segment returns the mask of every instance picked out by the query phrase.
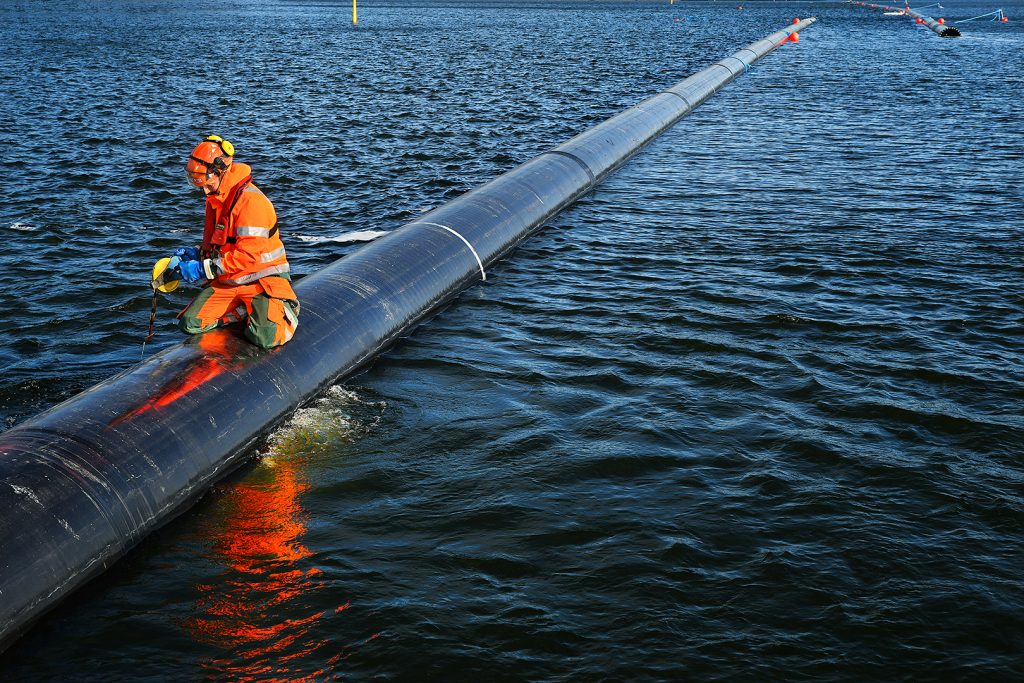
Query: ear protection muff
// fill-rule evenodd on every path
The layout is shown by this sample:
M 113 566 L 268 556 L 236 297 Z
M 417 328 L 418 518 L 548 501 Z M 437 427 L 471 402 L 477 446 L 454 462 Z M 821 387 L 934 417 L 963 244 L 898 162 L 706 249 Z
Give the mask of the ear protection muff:
M 226 156 L 234 156 L 235 149 L 232 143 L 216 135 L 211 135 L 205 138 L 206 141 L 217 143 Z
M 235 148 L 231 142 L 216 135 L 210 135 L 205 138 L 203 142 L 211 142 L 217 144 L 225 155 L 229 157 L 234 157 Z M 227 169 L 229 164 L 221 157 L 219 156 L 214 158 L 209 167 L 212 172 L 221 175 Z

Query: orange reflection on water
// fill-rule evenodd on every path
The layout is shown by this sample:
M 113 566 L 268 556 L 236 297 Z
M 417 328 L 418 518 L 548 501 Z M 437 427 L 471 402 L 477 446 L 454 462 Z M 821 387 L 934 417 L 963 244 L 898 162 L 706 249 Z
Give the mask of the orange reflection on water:
M 321 585 L 317 568 L 303 568 L 301 561 L 312 554 L 301 540 L 306 531 L 299 496 L 308 487 L 299 477 L 299 464 L 284 457 L 278 463 L 264 462 L 244 480 L 229 486 L 222 507 L 225 513 L 211 547 L 215 558 L 224 564 L 223 581 L 197 587 L 201 595 L 196 605 L 196 616 L 186 622 L 195 639 L 221 650 L 227 655 L 202 662 L 209 678 L 237 681 L 297 681 L 318 679 L 325 672 L 309 670 L 317 660 L 317 651 L 328 642 L 315 636 L 317 622 L 330 611 L 312 607 L 314 593 Z

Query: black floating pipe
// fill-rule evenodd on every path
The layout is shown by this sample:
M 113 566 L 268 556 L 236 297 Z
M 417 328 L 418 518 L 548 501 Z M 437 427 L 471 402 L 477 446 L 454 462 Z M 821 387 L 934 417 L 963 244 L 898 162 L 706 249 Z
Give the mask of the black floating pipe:
M 952 37 L 962 37 L 960 32 L 957 28 L 939 22 L 933 18 L 919 14 L 908 7 L 901 10 L 908 16 L 916 20 L 920 19 L 922 24 L 926 26 L 941 37 L 947 38 Z
M 218 330 L 180 343 L 0 435 L 0 651 L 35 620 L 82 584 L 102 572 L 143 538 L 194 503 L 212 483 L 243 462 L 258 439 L 331 384 L 359 369 L 439 306 L 485 276 L 486 268 L 586 192 L 643 146 L 815 19 L 809 18 L 778 31 L 576 137 L 411 222 L 297 283 L 303 309 L 299 331 L 289 345 L 270 351 L 258 351 L 229 330 Z
M 961 37 L 961 33 L 957 28 L 941 23 L 933 18 L 922 15 L 912 10 L 909 6 L 901 8 L 860 2 L 854 2 L 853 4 L 886 11 L 897 12 L 914 19 L 915 21 L 927 27 L 941 37 Z

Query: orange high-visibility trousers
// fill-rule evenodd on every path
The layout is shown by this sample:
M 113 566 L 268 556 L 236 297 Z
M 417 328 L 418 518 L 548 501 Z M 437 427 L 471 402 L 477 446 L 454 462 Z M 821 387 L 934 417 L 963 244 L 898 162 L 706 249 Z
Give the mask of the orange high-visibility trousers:
M 298 302 L 267 296 L 265 287 L 258 282 L 247 285 L 231 286 L 220 285 L 215 282 L 203 289 L 200 293 L 179 316 L 179 328 L 187 334 L 198 334 L 238 322 L 246 321 L 245 336 L 255 345 L 266 348 L 282 345 L 291 339 L 297 326 Z

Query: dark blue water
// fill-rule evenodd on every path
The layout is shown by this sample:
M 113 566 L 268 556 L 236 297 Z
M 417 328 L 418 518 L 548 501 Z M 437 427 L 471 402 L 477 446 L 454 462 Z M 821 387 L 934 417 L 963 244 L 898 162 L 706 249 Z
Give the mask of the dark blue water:
M 1012 21 L 962 23 L 963 39 L 945 40 L 903 18 L 837 3 L 529 4 L 363 4 L 354 30 L 348 5 L 316 2 L 192 3 L 7 1 L 0 8 L 0 321 L 0 413 L 7 428 L 138 361 L 149 312 L 148 270 L 154 260 L 201 231 L 201 200 L 186 187 L 181 162 L 198 137 L 214 131 L 231 139 L 278 210 L 293 269 L 304 275 L 355 249 L 350 232 L 390 230 L 804 15 L 821 21 L 704 104 L 366 371 L 300 411 L 253 455 L 253 463 L 39 624 L 0 659 L 3 681 L 508 680 L 1018 680 L 1024 677 L 1024 444 L 1023 127 L 1024 6 L 1002 5 Z M 179 340 L 172 316 L 189 301 L 181 290 L 163 300 L 150 352 Z M 945 5 L 947 20 L 997 9 L 976 2 Z

